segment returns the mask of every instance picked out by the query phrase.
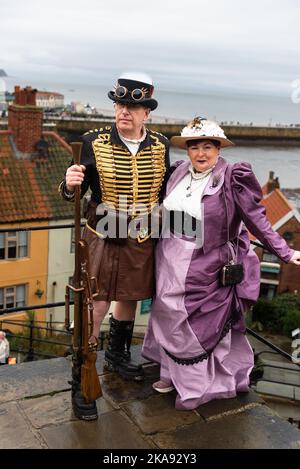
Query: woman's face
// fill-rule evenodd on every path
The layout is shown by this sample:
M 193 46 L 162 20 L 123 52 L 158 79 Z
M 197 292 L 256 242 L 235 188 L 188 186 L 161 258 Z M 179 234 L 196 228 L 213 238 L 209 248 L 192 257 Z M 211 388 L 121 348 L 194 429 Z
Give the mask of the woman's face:
M 212 142 L 208 140 L 204 140 L 198 141 L 195 140 L 195 144 L 191 142 L 187 148 L 187 152 L 192 164 L 194 168 L 197 172 L 203 172 L 208 170 L 213 167 L 216 163 L 219 155 L 219 149 Z

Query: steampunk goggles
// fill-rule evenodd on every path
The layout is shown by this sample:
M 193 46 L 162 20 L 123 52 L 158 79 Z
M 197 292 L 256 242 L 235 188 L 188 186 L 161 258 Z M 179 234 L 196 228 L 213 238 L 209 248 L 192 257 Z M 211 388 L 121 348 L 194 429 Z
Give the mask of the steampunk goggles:
M 117 87 L 116 85 L 114 92 L 116 97 L 121 99 L 127 97 L 125 96 L 130 95 L 133 100 L 137 102 L 138 102 L 145 98 L 145 97 L 149 91 L 149 90 L 145 88 L 140 88 L 142 89 L 137 88 L 131 91 L 130 91 L 124 86 L 118 85 Z

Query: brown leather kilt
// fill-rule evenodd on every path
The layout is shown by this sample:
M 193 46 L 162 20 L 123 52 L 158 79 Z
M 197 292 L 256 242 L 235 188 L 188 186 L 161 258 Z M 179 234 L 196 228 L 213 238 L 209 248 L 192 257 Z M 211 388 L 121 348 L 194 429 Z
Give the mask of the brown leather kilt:
M 85 239 L 89 247 L 90 275 L 96 277 L 98 281 L 99 295 L 93 300 L 116 301 L 140 300 L 152 297 L 154 293 L 154 256 L 155 240 L 150 238 L 140 244 L 136 239 L 127 238 L 123 244 L 118 244 L 108 240 L 102 239 L 85 226 L 83 234 L 83 239 Z M 88 224 L 91 218 L 88 217 Z

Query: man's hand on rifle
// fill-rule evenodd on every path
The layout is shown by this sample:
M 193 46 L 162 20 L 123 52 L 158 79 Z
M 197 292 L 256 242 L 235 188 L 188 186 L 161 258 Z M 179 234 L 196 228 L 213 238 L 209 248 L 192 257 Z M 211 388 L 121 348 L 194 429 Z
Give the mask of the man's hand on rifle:
M 66 187 L 69 192 L 74 192 L 76 186 L 80 186 L 82 183 L 84 179 L 84 172 L 87 168 L 83 165 L 78 165 L 76 164 L 71 166 L 67 169 L 66 176 Z

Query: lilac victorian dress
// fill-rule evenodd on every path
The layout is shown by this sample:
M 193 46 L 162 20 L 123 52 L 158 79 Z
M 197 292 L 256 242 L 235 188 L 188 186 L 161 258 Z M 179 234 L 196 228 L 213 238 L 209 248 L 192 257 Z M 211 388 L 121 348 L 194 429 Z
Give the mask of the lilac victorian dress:
M 292 256 L 293 252 L 279 235 L 273 231 L 265 215 L 265 209 L 260 203 L 262 196 L 261 188 L 249 164 L 243 162 L 230 165 L 221 156 L 208 180 L 200 200 L 202 217 L 202 242 L 200 248 L 193 238 L 169 233 L 169 237 L 159 239 L 156 251 L 156 295 L 154 299 L 142 353 L 144 357 L 160 364 L 161 380 L 174 386 L 178 394 L 176 400 L 176 409 L 192 409 L 213 399 L 228 398 L 235 397 L 237 392 L 248 392 L 249 375 L 253 366 L 253 353 L 245 334 L 245 324 L 243 313 L 258 299 L 260 284 L 260 265 L 256 254 L 251 250 L 247 231 L 244 226 L 270 251 L 287 263 Z M 228 262 L 228 227 L 230 240 L 235 249 L 238 237 L 238 261 L 244 265 L 244 280 L 236 286 L 221 287 L 219 281 L 220 269 Z M 167 196 L 188 172 L 189 161 L 180 161 L 167 183 Z M 227 216 L 225 202 L 227 202 Z

